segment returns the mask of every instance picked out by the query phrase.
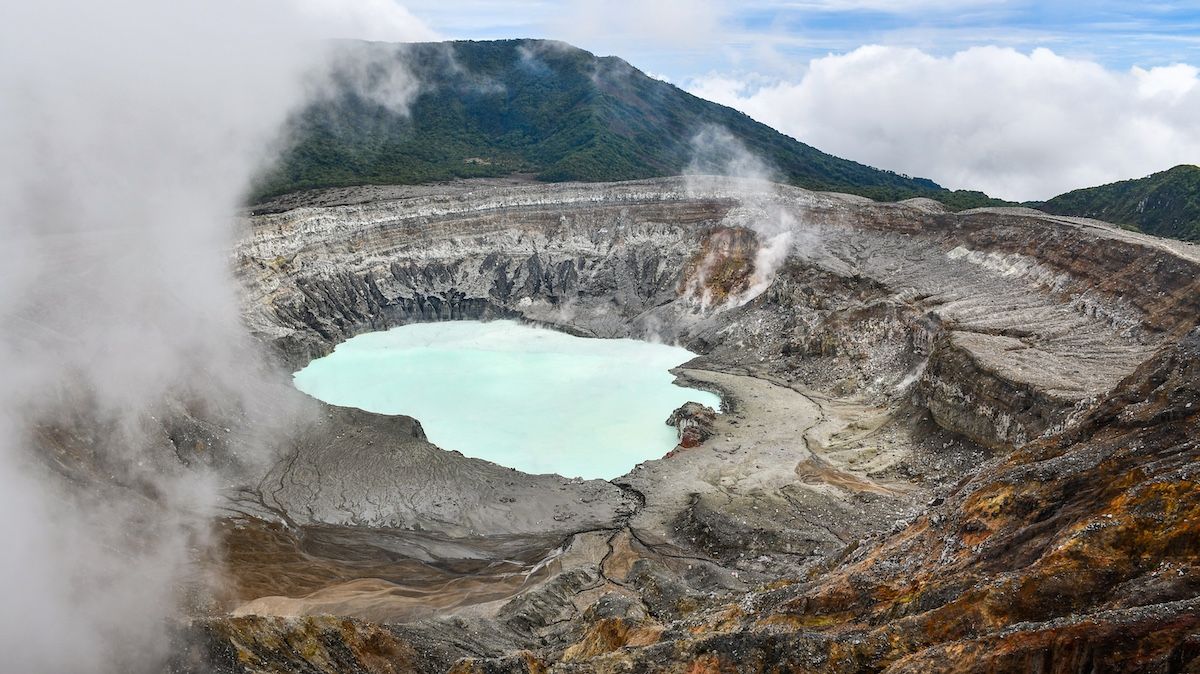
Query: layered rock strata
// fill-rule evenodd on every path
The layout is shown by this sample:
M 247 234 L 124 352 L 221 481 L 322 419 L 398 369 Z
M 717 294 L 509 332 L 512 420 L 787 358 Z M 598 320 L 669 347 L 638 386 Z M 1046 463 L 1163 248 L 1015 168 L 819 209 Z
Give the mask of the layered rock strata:
M 356 334 L 416 321 L 513 317 L 589 336 L 653 338 L 679 342 L 703 355 L 676 372 L 689 383 L 722 392 L 724 405 L 704 443 L 605 483 L 526 475 L 431 447 L 411 420 L 326 408 L 282 438 L 282 460 L 232 494 L 225 539 L 232 605 L 246 618 L 209 620 L 192 627 L 193 645 L 235 671 L 288 671 L 274 653 L 279 644 L 315 639 L 324 645 L 314 671 L 386 671 L 397 663 L 423 671 L 643 671 L 668 666 L 684 671 L 761 671 L 788 665 L 808 671 L 919 671 L 961 657 L 963 671 L 1014 670 L 1031 662 L 1095 662 L 1097 653 L 1131 665 L 1188 660 L 1190 584 L 1171 575 L 1195 560 L 1184 540 L 1193 494 L 1183 476 L 1193 418 L 1187 410 L 1199 287 L 1196 250 L 1092 222 L 1009 208 L 950 214 L 925 201 L 896 204 L 723 179 L 671 179 L 607 185 L 503 185 L 468 183 L 434 188 L 367 188 L 288 198 L 251 217 L 234 257 L 245 291 L 246 322 L 285 361 L 296 367 Z M 1130 519 L 1127 533 L 1105 539 L 1107 515 Z M 1153 598 L 1148 609 L 1116 597 L 1114 587 Z M 1125 646 L 1101 647 L 1094 635 L 1123 633 Z M 326 613 L 355 617 L 341 623 L 303 617 Z M 1151 639 L 1154 624 L 1174 636 Z

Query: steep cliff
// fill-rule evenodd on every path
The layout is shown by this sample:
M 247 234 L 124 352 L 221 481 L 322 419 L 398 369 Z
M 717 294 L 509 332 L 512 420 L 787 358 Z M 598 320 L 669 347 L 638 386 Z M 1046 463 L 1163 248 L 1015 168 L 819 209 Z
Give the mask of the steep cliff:
M 1162 343 L 1186 332 L 1197 311 L 1196 252 L 1093 223 L 1014 209 L 990 209 L 951 215 L 919 204 L 878 204 L 851 197 L 745 183 L 677 179 L 608 185 L 417 188 L 375 192 L 369 200 L 296 209 L 255 217 L 237 256 L 251 295 L 247 307 L 251 326 L 298 362 L 319 355 L 350 335 L 419 320 L 517 316 L 596 336 L 659 335 L 713 349 L 748 336 L 748 314 L 771 328 L 755 327 L 764 340 L 750 349 L 756 356 L 796 355 L 825 357 L 827 370 L 842 372 L 855 360 L 860 388 L 875 389 L 881 374 L 893 384 L 926 358 L 915 396 L 946 427 L 992 447 L 1020 445 L 1054 426 L 1080 401 L 1108 390 Z M 729 226 L 768 237 L 784 232 L 791 238 L 763 293 L 746 306 L 700 311 L 686 288 L 700 273 L 694 254 Z M 703 279 L 710 287 L 722 284 L 719 273 Z M 898 362 L 877 362 L 894 350 Z
M 234 258 L 245 289 L 245 322 L 288 363 L 297 366 L 355 334 L 416 321 L 507 316 L 596 337 L 630 336 L 678 341 L 703 355 L 676 371 L 683 381 L 722 392 L 724 402 L 701 443 L 683 447 L 610 483 L 526 475 L 429 446 L 411 420 L 326 408 L 281 437 L 281 460 L 231 495 L 231 517 L 222 525 L 227 606 L 242 618 L 211 617 L 182 632 L 187 652 L 233 671 L 288 671 L 314 661 L 314 670 L 600 671 L 1022 671 L 1036 665 L 1047 671 L 1177 671 L 1194 656 L 1194 457 L 1198 259 L 1196 250 L 1102 224 L 1019 209 L 991 209 L 952 214 L 924 201 L 895 204 L 727 179 L 670 179 L 617 184 L 553 186 L 465 183 L 437 187 L 336 190 L 280 200 L 249 219 Z

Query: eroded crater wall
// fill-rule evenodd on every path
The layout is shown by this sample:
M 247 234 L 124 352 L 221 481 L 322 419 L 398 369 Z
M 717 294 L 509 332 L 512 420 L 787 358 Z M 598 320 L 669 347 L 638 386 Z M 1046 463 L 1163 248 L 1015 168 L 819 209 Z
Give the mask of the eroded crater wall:
M 587 335 L 662 338 L 743 360 L 768 360 L 820 387 L 887 398 L 909 394 L 943 426 L 988 446 L 1011 448 L 1058 426 L 1082 402 L 1111 388 L 1158 345 L 1185 332 L 1197 313 L 1196 257 L 1191 249 L 1093 223 L 1010 208 L 950 214 L 916 204 L 880 204 L 853 197 L 719 179 L 671 179 L 619 184 L 500 187 L 393 188 L 386 199 L 362 202 L 346 198 L 252 217 L 235 257 L 247 292 L 246 317 L 253 330 L 297 366 L 355 334 L 416 321 L 518 317 Z M 766 292 L 744 306 L 699 309 L 685 291 L 694 256 L 713 232 L 730 227 L 776 232 L 783 221 L 792 235 L 789 253 Z
M 929 203 L 877 204 L 863 199 L 721 179 L 670 179 L 621 184 L 364 188 L 289 197 L 247 220 L 247 235 L 235 252 L 250 328 L 295 367 L 355 334 L 415 321 L 514 316 L 586 335 L 674 339 L 703 355 L 680 375 L 724 391 L 733 405 L 713 422 L 712 437 L 606 483 L 527 475 L 436 449 L 422 438 L 412 420 L 320 407 L 321 420 L 297 430 L 282 461 L 236 502 L 253 526 L 232 522 L 248 612 L 307 615 L 332 612 L 403 623 L 386 629 L 352 620 L 235 618 L 196 624 L 208 648 L 231 663 L 274 663 L 280 641 L 325 644 L 288 662 L 325 672 L 405 662 L 413 669 L 471 671 L 620 671 L 677 663 L 677 670 L 740 667 L 747 657 L 819 671 L 877 671 L 918 648 L 935 658 L 984 646 L 961 639 L 1011 621 L 1054 617 L 1057 573 L 1077 568 L 1050 564 L 1022 590 L 1005 583 L 1029 570 L 1010 563 L 1013 546 L 1050 550 L 1077 513 L 1109 509 L 1095 490 L 1125 491 L 1127 466 L 1176 468 L 1126 435 L 1171 440 L 1191 424 L 1191 378 L 1172 375 L 1196 348 L 1174 344 L 1196 322 L 1197 257 L 1193 248 L 1123 232 L 1102 224 L 1013 209 L 950 214 Z M 1132 423 L 1109 448 L 1133 458 L 1114 469 L 1090 470 L 1096 428 Z M 1175 567 L 1130 581 L 1168 598 Z M 1088 524 L 1083 549 L 1102 557 L 1109 528 Z M 1166 408 L 1136 403 L 1144 388 L 1179 398 Z M 759 254 L 786 232 L 787 254 L 770 259 Z M 1028 499 L 992 498 L 989 484 L 1024 491 Z M 1106 588 L 1091 572 L 1070 577 L 1079 587 Z M 1001 647 L 1027 647 L 1010 632 L 996 632 Z M 1129 501 L 1175 513 L 1169 499 Z M 1159 368 L 1150 355 L 1174 350 L 1180 357 Z M 1125 409 L 1106 396 L 1123 378 Z M 1117 544 L 1145 547 L 1144 539 L 1117 537 Z

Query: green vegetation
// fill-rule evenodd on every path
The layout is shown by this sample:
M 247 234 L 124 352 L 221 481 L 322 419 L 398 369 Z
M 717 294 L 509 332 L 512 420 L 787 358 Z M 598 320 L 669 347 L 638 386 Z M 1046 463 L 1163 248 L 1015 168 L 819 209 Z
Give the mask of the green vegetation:
M 1065 193 L 1036 207 L 1054 214 L 1095 218 L 1138 229 L 1149 234 L 1192 241 L 1200 241 L 1200 167 L 1193 165 L 1182 165 L 1139 179 L 1129 180 Z
M 616 57 L 601 58 L 562 43 L 528 40 L 400 45 L 352 44 L 367 60 L 342 75 L 341 83 L 331 95 L 301 112 L 293 121 L 295 143 L 256 187 L 256 200 L 301 189 L 362 184 L 415 184 L 474 177 L 498 177 L 521 173 L 546 181 L 614 181 L 680 174 L 697 159 L 693 139 L 705 129 L 721 128 L 771 168 L 778 179 L 811 189 L 848 192 L 884 201 L 929 196 L 957 209 L 1004 203 L 977 192 L 945 190 L 930 180 L 905 176 L 834 157 L 779 133 L 730 108 L 700 99 L 664 82 L 649 77 Z M 361 91 L 383 80 L 401 63 L 419 80 L 421 89 L 408 111 L 390 108 Z

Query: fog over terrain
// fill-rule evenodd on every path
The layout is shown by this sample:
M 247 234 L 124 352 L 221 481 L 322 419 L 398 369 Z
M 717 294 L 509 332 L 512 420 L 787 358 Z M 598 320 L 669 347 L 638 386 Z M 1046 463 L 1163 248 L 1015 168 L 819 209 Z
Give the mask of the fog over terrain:
M 54 0 L 36 3 L 5 3 L 0 15 L 0 271 L 0 501 L 7 512 L 0 526 L 0 575 L 4 598 L 0 612 L 0 647 L 6 672 L 132 672 L 153 667 L 164 646 L 163 617 L 173 612 L 189 546 L 204 544 L 204 523 L 214 505 L 218 478 L 180 469 L 155 444 L 154 408 L 172 391 L 235 410 L 263 402 L 254 390 L 264 365 L 243 334 L 228 268 L 229 249 L 238 203 L 251 177 L 286 139 L 279 134 L 288 113 L 308 94 L 320 95 L 324 36 L 374 25 L 374 37 L 398 40 L 432 36 L 402 10 L 384 2 L 189 0 L 178 2 L 128 0 L 100 3 Z M 61 479 L 43 462 L 68 460 L 29 452 L 33 437 L 71 428 L 65 410 L 93 419 L 104 434 L 84 463 L 109 474 L 95 477 L 113 486 L 101 491 Z M 370 92 L 400 106 L 416 87 L 401 74 L 387 73 Z M 229 428 L 230 444 L 249 462 L 262 451 L 251 428 Z

